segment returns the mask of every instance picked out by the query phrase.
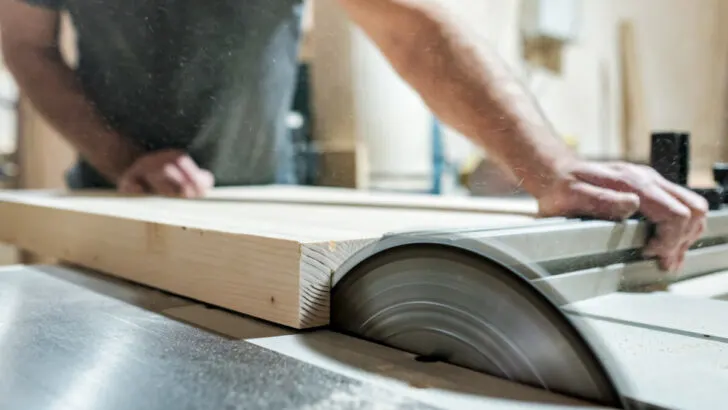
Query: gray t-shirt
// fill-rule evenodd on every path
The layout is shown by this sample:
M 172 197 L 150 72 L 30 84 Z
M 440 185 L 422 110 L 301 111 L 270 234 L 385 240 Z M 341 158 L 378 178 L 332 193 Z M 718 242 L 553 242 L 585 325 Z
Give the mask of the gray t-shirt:
M 302 4 L 304 0 L 218 0 L 207 2 L 196 0 L 24 0 L 31 4 L 69 11 L 77 34 L 79 61 L 77 74 L 88 96 L 111 125 L 150 150 L 169 148 L 186 149 L 199 165 L 214 172 L 217 185 L 240 185 L 292 182 L 293 151 L 287 140 L 285 118 L 290 108 L 295 84 Z M 81 158 L 78 164 L 68 175 L 69 185 L 75 187 L 112 187 Z

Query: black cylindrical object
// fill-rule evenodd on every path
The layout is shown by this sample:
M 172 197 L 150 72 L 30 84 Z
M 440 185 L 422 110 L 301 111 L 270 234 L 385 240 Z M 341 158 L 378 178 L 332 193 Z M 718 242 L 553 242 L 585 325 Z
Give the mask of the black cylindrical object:
M 728 163 L 714 163 L 713 168 L 713 177 L 714 181 L 718 186 L 725 187 L 728 182 Z
M 689 133 L 685 132 L 656 132 L 652 134 L 651 155 L 651 166 L 657 171 L 666 179 L 672 182 L 687 187 L 688 181 L 690 149 Z

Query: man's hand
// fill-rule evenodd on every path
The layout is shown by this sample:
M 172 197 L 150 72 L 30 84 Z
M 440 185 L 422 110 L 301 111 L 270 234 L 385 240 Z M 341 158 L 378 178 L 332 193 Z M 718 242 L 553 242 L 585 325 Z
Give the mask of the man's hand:
M 204 195 L 206 191 L 214 186 L 214 177 L 209 171 L 199 168 L 195 162 L 183 151 L 177 150 L 163 150 L 147 154 L 137 159 L 118 181 L 118 190 L 123 193 L 152 193 L 161 195 L 190 198 Z
M 662 270 L 676 270 L 682 266 L 686 252 L 704 231 L 708 209 L 707 201 L 690 190 L 669 182 L 650 167 L 626 163 L 598 163 L 582 161 L 567 169 L 566 177 L 557 180 L 552 188 L 543 196 L 539 198 L 539 207 L 543 216 L 591 216 L 601 219 L 622 220 L 639 211 L 649 220 L 656 224 L 655 236 L 645 248 L 644 253 L 645 257 L 656 257 Z

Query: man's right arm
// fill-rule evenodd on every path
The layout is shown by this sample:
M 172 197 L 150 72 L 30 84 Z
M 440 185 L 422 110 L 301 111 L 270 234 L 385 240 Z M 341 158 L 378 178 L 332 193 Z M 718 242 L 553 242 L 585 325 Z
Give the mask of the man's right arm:
M 0 26 L 3 56 L 6 64 L 24 94 L 45 119 L 51 123 L 72 146 L 111 182 L 115 182 L 134 161 L 140 152 L 130 141 L 112 130 L 105 122 L 85 96 L 72 70 L 63 60 L 57 40 L 60 12 L 50 7 L 33 6 L 20 0 L 0 0 Z

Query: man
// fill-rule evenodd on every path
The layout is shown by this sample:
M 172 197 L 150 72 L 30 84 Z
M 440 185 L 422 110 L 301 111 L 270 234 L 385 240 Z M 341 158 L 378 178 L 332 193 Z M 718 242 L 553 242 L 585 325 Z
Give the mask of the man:
M 282 180 L 279 166 L 291 161 L 290 149 L 283 143 L 284 123 L 294 84 L 301 0 L 130 1 L 126 0 L 0 0 L 0 24 L 5 61 L 25 95 L 78 151 L 82 160 L 69 176 L 70 187 L 115 187 L 124 192 L 149 192 L 167 195 L 198 196 L 214 185 L 274 183 Z M 523 181 L 524 188 L 538 199 L 543 216 L 592 216 L 604 219 L 622 219 L 640 211 L 658 225 L 656 236 L 646 248 L 645 255 L 656 257 L 663 269 L 679 269 L 686 251 L 703 232 L 707 205 L 704 199 L 665 180 L 650 168 L 629 164 L 603 164 L 581 161 L 558 139 L 534 103 L 482 40 L 473 36 L 435 0 L 337 0 L 350 18 L 369 35 L 401 76 L 419 93 L 437 116 L 486 149 Z M 59 10 L 70 11 L 78 37 L 80 64 L 75 71 L 63 64 L 56 43 Z

